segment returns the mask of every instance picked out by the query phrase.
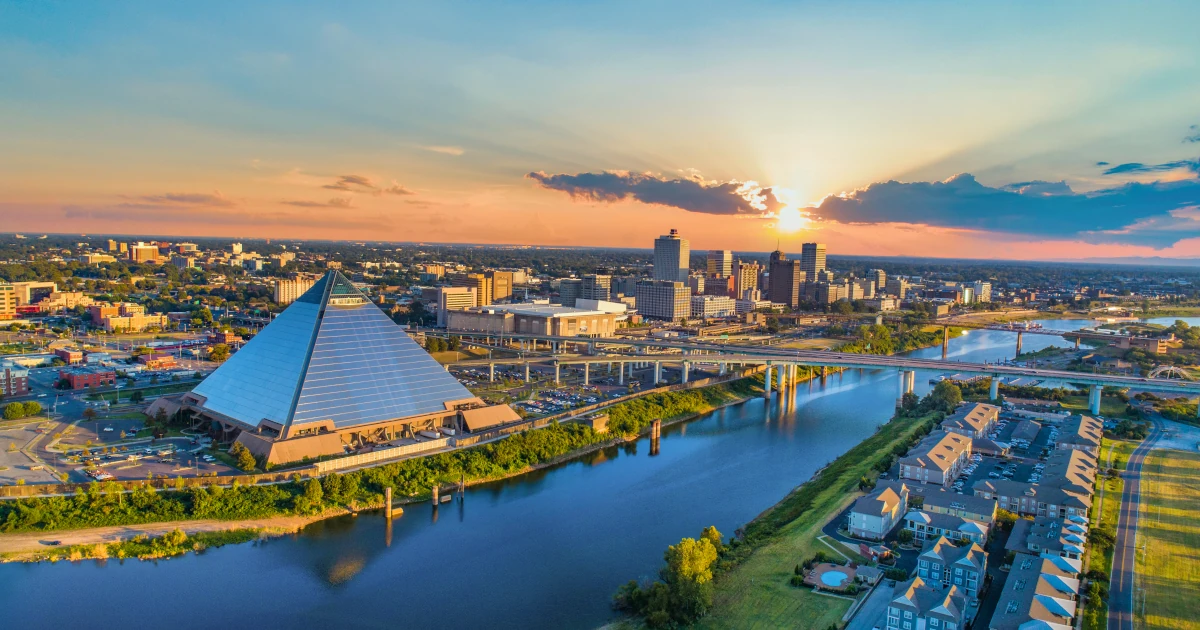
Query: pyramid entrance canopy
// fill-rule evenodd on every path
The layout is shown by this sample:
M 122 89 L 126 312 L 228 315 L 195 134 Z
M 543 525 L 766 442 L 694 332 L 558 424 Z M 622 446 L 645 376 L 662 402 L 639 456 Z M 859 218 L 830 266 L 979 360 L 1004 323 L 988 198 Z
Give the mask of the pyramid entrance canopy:
M 476 398 L 338 271 L 331 271 L 193 390 L 205 399 L 203 408 L 257 429 L 264 420 L 282 425 L 286 436 L 290 426 L 330 420 L 337 429 L 447 411 L 448 404 Z

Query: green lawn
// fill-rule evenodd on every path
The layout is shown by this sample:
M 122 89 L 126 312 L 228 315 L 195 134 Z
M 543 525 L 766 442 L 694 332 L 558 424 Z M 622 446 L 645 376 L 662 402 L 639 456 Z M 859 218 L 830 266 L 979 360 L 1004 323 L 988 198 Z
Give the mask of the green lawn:
M 200 381 L 193 379 L 185 379 L 178 382 L 169 382 L 159 385 L 144 387 L 139 387 L 135 389 L 123 388 L 119 393 L 121 402 L 129 402 L 133 391 L 138 391 L 147 397 L 165 394 L 191 391 Z M 116 401 L 118 392 L 107 391 L 105 392 L 89 394 L 88 398 L 92 400 L 99 400 Z
M 1100 415 L 1109 418 L 1137 418 L 1136 414 L 1127 414 L 1127 403 L 1113 396 L 1101 396 Z M 1066 396 L 1061 402 L 1063 408 L 1087 414 L 1089 407 L 1087 396 Z
M 1124 482 L 1118 477 L 1110 478 L 1104 475 L 1109 466 L 1119 471 L 1125 468 L 1129 455 L 1139 443 L 1122 440 L 1111 440 L 1107 438 L 1103 440 L 1099 465 L 1101 475 L 1097 477 L 1097 492 L 1092 513 L 1091 528 L 1105 526 L 1115 530 L 1119 513 Z M 1083 630 L 1107 630 L 1107 605 L 1105 601 L 1090 602 L 1083 615 L 1082 626 Z M 1089 555 L 1088 566 L 1109 573 L 1111 569 L 1113 552 L 1112 548 L 1098 549 L 1089 546 Z
M 1143 506 L 1139 524 L 1138 548 L 1145 550 L 1137 554 L 1137 592 L 1144 592 L 1144 605 L 1134 605 L 1140 628 L 1187 629 L 1200 628 L 1200 525 L 1196 517 L 1200 510 L 1200 453 L 1171 450 L 1154 450 L 1143 465 L 1141 486 Z
M 817 538 L 823 525 L 860 495 L 856 485 L 863 475 L 873 475 L 872 466 L 890 454 L 896 445 L 909 443 L 928 418 L 900 418 L 889 423 L 833 463 L 815 480 L 805 484 L 747 526 L 750 540 L 759 531 L 765 532 L 752 553 L 733 568 L 716 578 L 713 610 L 696 625 L 700 628 L 824 628 L 839 622 L 851 603 L 847 600 L 814 594 L 806 588 L 791 587 L 788 582 L 796 566 L 819 550 L 830 551 Z

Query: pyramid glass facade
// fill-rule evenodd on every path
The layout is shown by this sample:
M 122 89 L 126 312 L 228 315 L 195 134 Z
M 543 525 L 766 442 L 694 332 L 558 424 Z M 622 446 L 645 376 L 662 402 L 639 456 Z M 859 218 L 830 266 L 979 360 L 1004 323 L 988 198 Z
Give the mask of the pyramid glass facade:
M 312 422 L 331 421 L 337 429 L 445 411 L 447 402 L 474 400 L 474 396 L 341 274 L 332 270 L 203 382 L 193 392 L 205 398 L 204 408 L 255 428 L 266 419 L 286 427 Z

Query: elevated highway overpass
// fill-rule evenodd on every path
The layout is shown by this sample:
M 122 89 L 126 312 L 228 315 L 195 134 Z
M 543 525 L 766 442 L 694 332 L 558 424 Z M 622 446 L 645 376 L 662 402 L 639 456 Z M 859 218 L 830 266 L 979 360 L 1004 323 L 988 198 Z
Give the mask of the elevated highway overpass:
M 1006 377 L 1026 377 L 1067 382 L 1090 387 L 1089 408 L 1094 415 L 1099 413 L 1101 390 L 1107 386 L 1142 390 L 1189 397 L 1200 396 L 1200 383 L 1175 379 L 1087 373 L 999 364 L 989 364 L 910 357 L 862 354 L 815 350 L 760 347 L 675 340 L 648 340 L 600 339 L 527 335 L 511 335 L 532 347 L 548 343 L 550 355 L 470 360 L 455 363 L 460 366 L 488 367 L 491 379 L 496 365 L 525 365 L 528 380 L 530 365 L 552 365 L 559 381 L 562 366 L 583 366 L 585 384 L 594 366 L 617 366 L 622 384 L 627 370 L 631 373 L 635 365 L 654 366 L 656 382 L 660 382 L 663 364 L 678 366 L 686 383 L 693 365 L 716 365 L 722 374 L 732 367 L 763 366 L 766 372 L 766 396 L 773 386 L 782 387 L 795 381 L 798 367 L 862 369 L 896 369 L 900 378 L 899 394 L 913 391 L 916 370 L 926 370 L 973 374 L 992 377 L 991 398 L 997 399 L 999 379 Z M 679 354 L 601 354 L 601 348 L 607 346 L 678 350 Z M 571 344 L 582 350 L 583 354 L 565 354 L 560 351 Z

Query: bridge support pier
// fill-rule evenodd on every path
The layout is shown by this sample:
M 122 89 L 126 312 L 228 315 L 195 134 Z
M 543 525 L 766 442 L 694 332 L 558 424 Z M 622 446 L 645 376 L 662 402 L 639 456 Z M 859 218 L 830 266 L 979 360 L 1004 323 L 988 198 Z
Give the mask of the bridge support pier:
M 943 329 L 942 352 L 942 358 L 946 359 L 948 355 L 948 334 L 949 326 L 944 326 Z
M 489 363 L 489 382 L 494 382 L 495 378 L 495 363 Z
M 690 363 L 685 361 L 681 366 L 681 383 L 684 384 L 688 383 L 689 375 Z
M 661 361 L 656 361 L 654 365 L 654 383 L 657 387 L 657 385 L 662 382 L 662 376 L 661 367 L 662 369 Z
M 525 381 L 526 383 L 530 382 L 530 367 L 528 363 L 526 363 L 525 366 Z
M 904 395 L 908 393 L 912 393 L 915 385 L 915 371 L 911 370 L 900 370 L 899 375 L 899 382 L 898 405 L 902 400 Z
M 1091 385 L 1089 393 L 1089 410 L 1092 415 L 1099 415 L 1102 395 L 1102 387 L 1098 385 Z
M 1074 342 L 1074 347 L 1077 351 L 1080 347 L 1080 337 L 1076 336 Z
M 782 391 L 783 392 L 786 385 L 786 373 L 787 365 L 779 365 L 777 368 L 777 388 L 782 395 Z
M 585 362 L 583 365 L 584 372 L 583 375 L 583 385 L 588 387 L 590 379 L 590 364 Z
M 825 379 L 827 377 L 828 373 L 828 367 L 826 366 L 821 366 L 820 371 L 820 375 L 821 379 Z
M 989 394 L 989 399 L 993 402 L 998 401 L 998 395 L 999 375 L 991 375 L 991 380 Z
M 625 366 L 624 362 L 619 363 L 618 376 L 618 384 L 623 385 L 625 384 Z
M 1017 334 L 1016 349 L 1016 357 L 1013 358 L 1019 357 L 1022 351 L 1022 332 L 1018 330 Z
M 764 390 L 763 397 L 769 399 L 771 391 L 772 365 L 769 362 L 766 366 L 764 374 Z
M 722 376 L 726 375 L 728 370 L 728 363 L 719 363 L 719 375 Z

